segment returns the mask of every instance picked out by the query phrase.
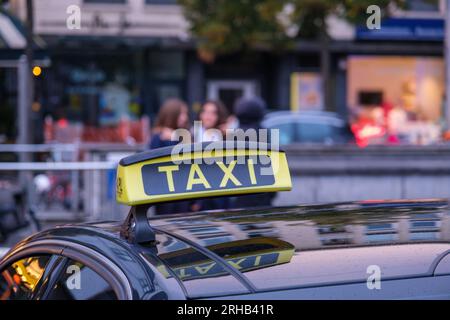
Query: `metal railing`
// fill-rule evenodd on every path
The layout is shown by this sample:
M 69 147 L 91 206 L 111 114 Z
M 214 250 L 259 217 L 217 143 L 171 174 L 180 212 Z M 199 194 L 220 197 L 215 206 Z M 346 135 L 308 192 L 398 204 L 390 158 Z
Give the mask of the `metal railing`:
M 27 195 L 29 205 L 33 207 L 39 220 L 55 220 L 60 222 L 69 221 L 91 221 L 119 219 L 126 213 L 126 209 L 116 203 L 115 198 L 115 170 L 120 157 L 145 149 L 142 145 L 111 144 L 75 143 L 73 144 L 45 144 L 41 145 L 5 144 L 0 145 L 0 154 L 11 153 L 17 154 L 24 153 L 48 153 L 48 157 L 52 161 L 42 162 L 0 162 L 0 180 L 8 175 L 13 177 L 14 182 L 22 181 L 22 187 Z M 36 188 L 36 177 L 52 182 L 48 191 L 43 193 Z M 84 161 L 80 161 L 81 154 Z M 59 196 L 54 197 L 59 191 Z M 64 190 L 64 187 L 71 191 Z

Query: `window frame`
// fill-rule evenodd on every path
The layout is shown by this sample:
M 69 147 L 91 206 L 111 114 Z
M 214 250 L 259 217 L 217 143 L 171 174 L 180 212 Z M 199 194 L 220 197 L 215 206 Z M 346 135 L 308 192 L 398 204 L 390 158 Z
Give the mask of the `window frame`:
M 41 253 L 39 254 L 33 254 L 29 255 L 19 258 L 14 259 L 7 264 L 4 265 L 0 270 L 0 274 L 11 267 L 15 263 L 23 260 L 29 258 L 37 258 L 47 256 L 49 257 L 48 261 L 43 271 L 41 276 L 38 281 L 36 286 L 33 291 L 30 291 L 30 296 L 26 300 L 35 300 L 45 285 L 45 280 L 47 276 L 54 268 L 57 261 L 57 256 L 50 254 Z
M 114 262 L 92 249 L 82 245 L 62 240 L 40 240 L 15 249 L 4 258 L 0 266 L 0 271 L 14 262 L 23 258 L 39 255 L 52 255 L 49 265 L 52 259 L 56 259 L 56 263 L 49 273 L 44 272 L 44 276 L 38 281 L 41 283 L 30 299 L 40 298 L 44 301 L 58 279 L 62 269 L 58 270 L 64 266 L 68 258 L 82 263 L 91 269 L 104 279 L 112 288 L 115 293 L 118 300 L 132 300 L 133 295 L 131 286 L 126 276 Z M 53 271 L 58 273 L 55 277 Z
M 64 270 L 68 267 L 69 261 L 80 263 L 92 270 L 95 274 L 106 282 L 111 288 L 113 290 L 117 300 L 119 300 L 119 296 L 111 283 L 107 280 L 105 276 L 103 276 L 97 271 L 92 268 L 83 262 L 76 259 L 70 258 L 66 256 L 60 256 L 59 264 L 57 267 L 58 269 L 51 275 L 52 279 L 47 282 L 45 288 L 42 293 L 41 300 L 47 300 L 57 282 L 60 281 L 62 276 L 64 276 Z
M 1 274 L 5 269 L 9 268 L 12 264 L 23 259 L 40 256 L 50 256 L 49 260 L 39 281 L 34 291 L 31 293 L 30 300 L 34 300 L 37 296 L 38 297 L 45 286 L 48 275 L 51 274 L 54 269 L 58 263 L 57 259 L 59 250 L 55 248 L 49 248 L 46 250 L 35 250 L 32 248 L 22 250 L 16 253 L 11 253 L 1 261 L 0 270 Z

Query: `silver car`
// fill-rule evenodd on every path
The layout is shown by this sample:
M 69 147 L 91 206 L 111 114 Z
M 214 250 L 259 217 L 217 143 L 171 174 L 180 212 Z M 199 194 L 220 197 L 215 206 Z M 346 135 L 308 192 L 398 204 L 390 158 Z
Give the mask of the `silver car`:
M 278 129 L 280 136 L 280 144 L 285 145 L 295 143 L 318 144 L 334 145 L 335 144 L 354 144 L 354 137 L 347 122 L 336 114 L 330 112 L 308 111 L 297 112 L 285 111 L 278 112 L 272 112 L 267 114 L 262 123 L 262 127 L 269 129 Z

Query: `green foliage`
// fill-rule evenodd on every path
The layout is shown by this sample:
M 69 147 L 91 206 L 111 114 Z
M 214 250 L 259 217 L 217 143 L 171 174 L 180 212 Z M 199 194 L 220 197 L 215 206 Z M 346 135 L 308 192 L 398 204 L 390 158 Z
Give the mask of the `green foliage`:
M 292 16 L 292 21 L 300 27 L 298 37 L 313 38 L 322 33 L 327 33 L 325 21 L 327 16 L 333 14 L 354 24 L 360 24 L 365 22 L 368 16 L 367 12 L 367 8 L 372 5 L 377 5 L 381 10 L 382 16 L 387 16 L 391 7 L 404 8 L 404 0 L 294 0 L 290 2 L 295 3 L 295 10 Z
M 282 27 L 276 20 L 276 13 L 282 9 L 283 1 L 275 0 L 188 0 L 179 0 L 180 4 L 184 7 L 184 12 L 187 19 L 191 25 L 191 32 L 198 38 L 199 44 L 199 51 L 205 54 L 217 54 L 233 52 L 246 49 L 246 48 L 273 45 L 284 42 L 285 38 Z
M 403 6 L 404 0 L 178 0 L 184 9 L 184 13 L 191 26 L 191 31 L 198 40 L 198 47 L 200 55 L 206 60 L 212 60 L 215 55 L 235 52 L 252 48 L 284 49 L 293 44 L 296 38 L 314 38 L 327 33 L 325 20 L 328 15 L 334 14 L 353 23 L 362 23 L 367 17 L 366 9 L 370 5 L 378 5 L 384 15 L 389 13 L 389 5 L 393 4 L 399 7 Z

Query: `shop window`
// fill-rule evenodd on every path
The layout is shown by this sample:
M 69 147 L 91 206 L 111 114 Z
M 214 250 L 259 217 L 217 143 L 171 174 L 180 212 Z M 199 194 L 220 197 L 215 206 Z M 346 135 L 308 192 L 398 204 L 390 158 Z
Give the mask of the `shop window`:
M 149 61 L 151 77 L 155 79 L 162 80 L 178 80 L 183 79 L 185 73 L 184 70 L 183 52 L 173 52 L 157 51 L 155 52 L 151 52 L 149 56 Z
M 358 100 L 360 105 L 381 105 L 383 101 L 383 93 L 380 91 L 360 91 L 358 94 Z
M 117 126 L 122 119 L 136 120 L 141 113 L 139 97 L 140 91 L 137 83 L 133 66 L 126 62 L 130 60 L 129 56 L 106 56 L 99 60 L 71 58 L 70 61 L 79 61 L 75 63 L 68 63 L 61 61 L 57 67 L 57 73 L 59 80 L 62 84 L 61 88 L 63 95 L 60 103 L 56 106 L 55 117 L 59 118 L 64 117 L 72 121 L 80 122 L 88 126 Z
M 175 84 L 160 84 L 162 85 L 157 85 L 155 88 L 156 101 L 159 106 L 163 104 L 167 99 L 172 98 L 182 98 L 182 93 L 181 88 L 179 85 Z
M 0 69 L 0 115 L 1 113 L 0 122 L 0 143 L 4 143 L 10 141 L 14 139 L 16 132 L 15 119 L 17 119 L 16 111 L 17 101 L 17 74 L 16 70 L 12 69 Z
M 445 79 L 444 59 L 436 57 L 388 56 L 351 56 L 347 62 L 348 81 L 347 86 L 347 104 L 351 110 L 351 126 L 360 146 L 379 144 L 411 144 L 426 145 L 439 143 L 442 139 L 442 132 L 445 119 L 444 107 Z
M 160 106 L 169 98 L 177 98 L 184 99 L 184 87 L 185 69 L 183 52 L 167 51 L 154 51 L 149 53 L 148 60 L 149 68 L 148 73 L 150 80 L 150 84 L 148 89 L 151 93 L 151 99 L 152 109 L 157 112 Z

